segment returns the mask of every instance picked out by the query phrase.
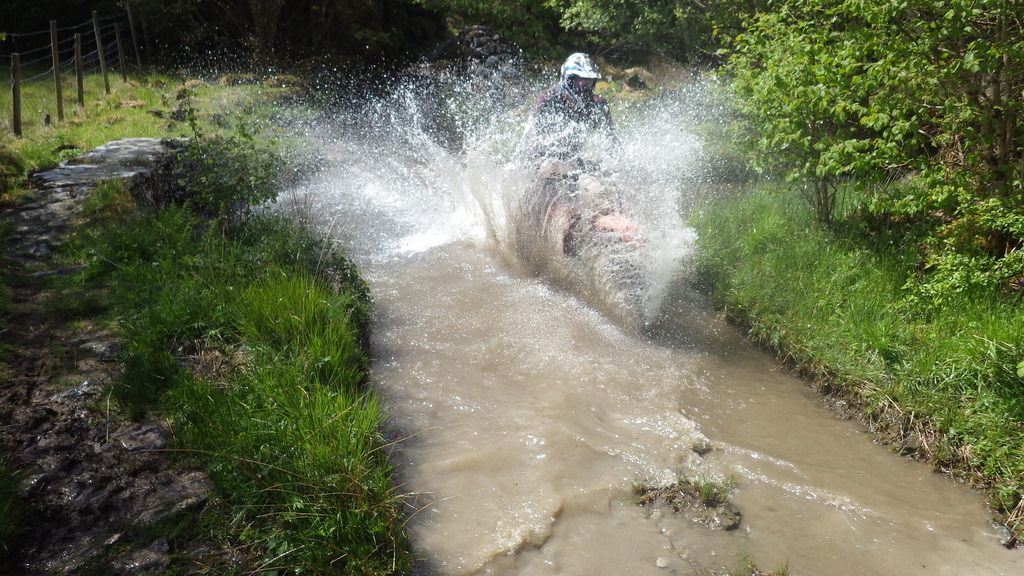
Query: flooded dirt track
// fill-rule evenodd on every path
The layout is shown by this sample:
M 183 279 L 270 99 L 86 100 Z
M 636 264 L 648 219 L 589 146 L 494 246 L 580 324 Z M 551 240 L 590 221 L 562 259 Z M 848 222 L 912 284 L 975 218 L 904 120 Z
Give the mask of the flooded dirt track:
M 772 359 L 725 332 L 711 349 L 673 349 L 624 333 L 579 302 L 536 281 L 508 276 L 484 250 L 457 244 L 372 273 L 379 309 L 376 380 L 391 410 L 396 434 L 405 437 L 394 456 L 406 490 L 419 493 L 411 526 L 415 544 L 432 574 L 689 574 L 733 566 L 746 554 L 767 570 L 789 563 L 792 574 L 1014 574 L 1023 567 L 1019 553 L 1003 549 L 979 495 L 875 444 L 858 424 L 835 418 L 803 383 L 785 374 Z M 671 483 L 677 476 L 737 479 L 732 499 L 744 515 L 742 527 L 733 532 L 712 531 L 669 513 L 656 513 L 636 505 L 632 487 L 638 482 Z
M 387 406 L 401 492 L 411 493 L 409 527 L 422 575 L 527 575 L 722 574 L 747 556 L 765 571 L 788 565 L 792 575 L 1024 575 L 1024 554 L 1004 549 L 980 495 L 874 444 L 862 425 L 835 417 L 804 381 L 791 377 L 770 356 L 751 347 L 686 288 L 686 261 L 695 241 L 677 210 L 700 157 L 699 142 L 687 129 L 687 110 L 672 103 L 691 101 L 690 95 L 631 113 L 619 126 L 623 147 L 614 164 L 647 237 L 647 272 L 653 298 L 654 338 L 624 330 L 571 293 L 521 273 L 506 244 L 508 197 L 526 186 L 525 170 L 508 159 L 522 115 L 494 116 L 466 133 L 464 151 L 449 152 L 418 131 L 415 97 L 403 93 L 364 112 L 369 120 L 344 122 L 325 139 L 324 152 L 332 166 L 293 195 L 295 202 L 349 249 L 367 275 L 376 303 L 373 379 Z M 728 480 L 736 482 L 731 498 L 744 517 L 737 531 L 710 530 L 670 511 L 639 506 L 633 489 L 639 484 L 666 486 L 681 479 Z

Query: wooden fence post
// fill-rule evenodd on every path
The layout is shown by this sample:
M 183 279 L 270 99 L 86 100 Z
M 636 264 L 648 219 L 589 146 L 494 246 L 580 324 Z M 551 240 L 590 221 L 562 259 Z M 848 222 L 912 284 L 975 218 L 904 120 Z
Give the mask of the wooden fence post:
M 22 136 L 21 113 L 21 81 L 20 58 L 20 53 L 11 53 L 11 60 L 12 86 L 12 100 L 13 104 L 12 117 L 12 127 L 13 133 L 17 136 Z
M 105 57 L 105 50 L 103 45 L 101 31 L 97 11 L 92 11 L 92 17 L 99 61 L 104 84 L 105 93 L 108 95 L 111 93 Z
M 123 46 L 119 24 L 115 22 L 114 27 L 118 56 L 118 62 L 122 77 L 122 82 L 127 82 L 127 73 L 124 54 Z
M 140 71 L 142 70 L 142 64 L 138 41 L 137 38 L 135 25 L 130 2 L 126 2 L 126 8 L 129 24 L 129 30 L 132 44 L 132 48 L 134 52 L 137 66 Z
M 61 123 L 64 119 L 64 115 L 62 93 L 61 68 L 59 54 L 57 24 L 56 20 L 50 20 L 50 27 L 51 49 L 53 67 L 55 90 L 57 118 Z
M 77 99 L 79 106 L 84 108 L 84 88 L 83 69 L 81 35 L 80 33 L 75 33 L 74 38 L 75 44 L 74 48 L 75 52 L 75 67 L 77 86 Z

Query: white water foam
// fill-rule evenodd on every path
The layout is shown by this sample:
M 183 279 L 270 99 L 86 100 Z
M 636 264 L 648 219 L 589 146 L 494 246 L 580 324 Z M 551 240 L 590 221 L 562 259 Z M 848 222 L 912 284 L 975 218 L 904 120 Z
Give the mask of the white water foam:
M 390 92 L 366 98 L 363 104 L 335 119 L 315 134 L 330 167 L 291 195 L 301 197 L 312 217 L 324 225 L 344 232 L 355 257 L 376 262 L 407 258 L 459 240 L 488 244 L 498 253 L 515 260 L 515 251 L 510 249 L 510 208 L 532 183 L 534 169 L 523 162 L 516 152 L 529 108 L 545 83 L 524 84 L 518 80 L 498 89 L 480 89 L 480 79 L 440 73 L 433 77 L 418 75 L 396 79 Z M 679 210 L 687 191 L 686 182 L 695 179 L 702 151 L 701 140 L 694 134 L 691 107 L 704 94 L 695 83 L 683 90 L 664 94 L 647 102 L 614 109 L 620 148 L 612 150 L 597 137 L 588 144 L 588 157 L 600 158 L 603 171 L 617 187 L 625 210 L 639 224 L 644 244 L 634 257 L 643 273 L 648 317 L 654 316 L 666 289 L 693 248 L 697 234 L 683 223 Z

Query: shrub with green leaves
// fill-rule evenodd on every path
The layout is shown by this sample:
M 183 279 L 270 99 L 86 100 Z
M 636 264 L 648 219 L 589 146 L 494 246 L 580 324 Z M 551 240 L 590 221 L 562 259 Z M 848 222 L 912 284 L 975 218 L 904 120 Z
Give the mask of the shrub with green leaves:
M 1013 0 L 932 2 L 927 0 L 829 0 L 784 0 L 751 20 L 747 31 L 737 38 L 726 72 L 731 79 L 738 111 L 753 128 L 751 155 L 759 169 L 784 173 L 791 182 L 802 182 L 819 221 L 830 222 L 836 209 L 838 185 L 847 178 L 877 185 L 876 195 L 864 204 L 869 216 L 879 221 L 924 223 L 931 229 L 921 248 L 922 272 L 909 284 L 924 304 L 939 304 L 946 295 L 979 288 L 990 292 L 1003 283 L 1024 276 L 1024 259 L 1019 250 L 1024 236 L 1024 29 L 1019 4 Z
M 254 138 L 234 135 L 201 138 L 191 141 L 178 153 L 173 170 L 173 181 L 179 191 L 178 198 L 204 214 L 216 217 L 245 213 L 251 208 L 276 197 L 279 187 L 279 179 L 284 167 L 284 162 L 280 156 L 267 147 L 259 146 Z
M 177 152 L 171 168 L 172 199 L 186 204 L 199 213 L 209 217 L 230 219 L 247 214 L 251 208 L 276 198 L 281 188 L 285 159 L 274 149 L 275 143 L 241 119 L 228 135 L 206 136 L 200 127 L 192 101 L 190 89 L 183 89 L 181 93 L 183 110 L 194 136 Z

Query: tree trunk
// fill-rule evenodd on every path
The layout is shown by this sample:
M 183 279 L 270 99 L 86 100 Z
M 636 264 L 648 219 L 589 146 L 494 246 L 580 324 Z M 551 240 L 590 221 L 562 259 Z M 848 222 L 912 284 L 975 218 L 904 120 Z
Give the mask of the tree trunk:
M 275 49 L 277 30 L 281 11 L 284 5 L 284 0 L 248 0 L 251 15 L 252 35 L 255 43 L 254 50 L 254 55 L 258 64 L 265 65 L 272 63 Z

